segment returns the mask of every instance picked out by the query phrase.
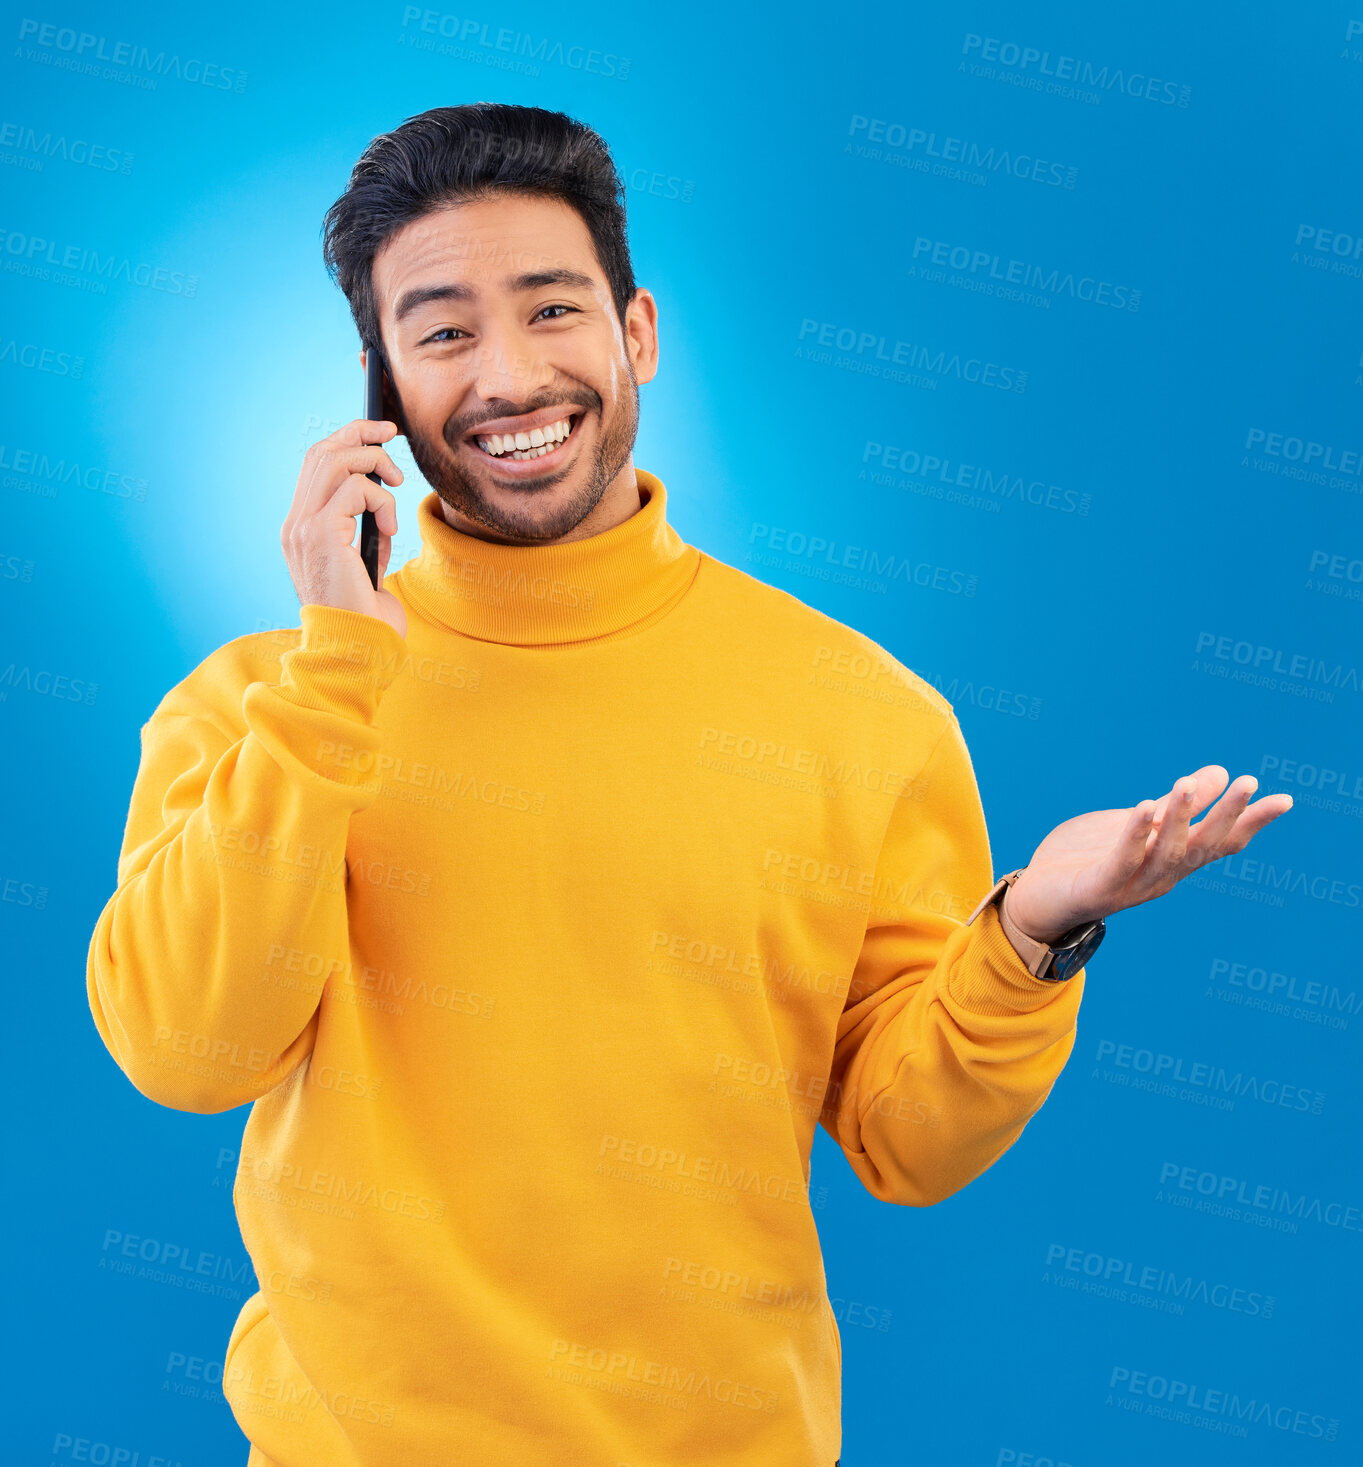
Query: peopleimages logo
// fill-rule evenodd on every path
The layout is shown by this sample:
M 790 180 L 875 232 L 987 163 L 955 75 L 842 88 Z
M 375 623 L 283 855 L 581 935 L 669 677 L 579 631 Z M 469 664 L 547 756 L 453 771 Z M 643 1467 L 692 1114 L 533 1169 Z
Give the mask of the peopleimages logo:
M 893 368 L 914 368 L 938 377 L 953 377 L 976 385 L 1020 393 L 1027 391 L 1028 373 L 1008 366 L 962 355 L 958 352 L 898 340 L 888 343 L 885 335 L 804 317 L 799 327 L 796 357 L 835 365 L 852 365 L 858 370 L 896 380 Z M 827 351 L 815 352 L 813 346 L 856 354 L 853 358 L 835 361 Z
M 1357 449 L 1340 450 L 1329 444 L 1259 428 L 1250 428 L 1244 448 L 1310 469 L 1314 468 L 1355 477 L 1363 476 L 1363 452 Z
M 1226 1205 L 1237 1203 L 1244 1208 L 1317 1223 L 1344 1231 L 1363 1232 L 1363 1205 L 1323 1199 L 1319 1196 L 1292 1192 L 1275 1184 L 1248 1182 L 1244 1179 L 1166 1160 L 1161 1164 L 1159 1179 L 1161 1188 L 1175 1189 Z
M 1078 167 L 1044 159 L 1032 153 L 1014 151 L 916 127 L 854 113 L 847 134 L 853 138 L 863 138 L 866 143 L 902 150 L 908 156 L 921 147 L 920 161 L 933 160 L 951 177 L 963 169 L 987 175 L 1001 173 L 1048 186 L 1074 190 L 1078 177 Z M 879 148 L 868 151 L 868 156 L 880 157 Z M 844 151 L 853 149 L 849 142 Z
M 1200 1412 L 1210 1416 L 1221 1416 L 1232 1422 L 1265 1425 L 1281 1431 L 1329 1441 L 1337 1440 L 1340 1423 L 1338 1419 L 1312 1413 L 1253 1395 L 1245 1399 L 1236 1391 L 1206 1387 L 1200 1384 L 1115 1366 L 1109 1376 L 1107 1404 L 1114 1404 L 1113 1392 L 1162 1402 L 1183 1412 Z
M 147 90 L 156 90 L 160 78 L 175 79 L 217 90 L 244 92 L 248 73 L 193 57 L 185 57 L 130 41 L 120 40 L 29 18 L 20 20 L 18 36 L 21 41 L 31 41 L 41 50 L 22 48 L 17 54 L 24 59 L 35 60 L 82 74 L 112 80 L 131 80 Z
M 1221 1282 L 1177 1273 L 1155 1264 L 1138 1265 L 1129 1260 L 1059 1243 L 1051 1243 L 1047 1249 L 1044 1282 L 1051 1282 L 1049 1275 L 1052 1271 L 1078 1274 L 1093 1282 L 1093 1288 L 1084 1287 L 1083 1292 L 1116 1298 L 1120 1302 L 1135 1302 L 1129 1294 L 1166 1298 L 1177 1305 L 1187 1302 L 1202 1303 L 1214 1308 L 1271 1321 L 1274 1313 L 1275 1296 Z M 1183 1313 L 1176 1306 L 1171 1312 Z
M 1263 997 L 1264 1004 L 1245 999 L 1245 1006 L 1268 1007 L 1270 1002 L 1276 1011 L 1288 1012 L 1287 1003 L 1294 1003 L 1308 1010 L 1319 1010 L 1310 1017 L 1331 1027 L 1347 1028 L 1347 1020 L 1340 1016 L 1357 1014 L 1360 1010 L 1358 989 L 1343 990 L 1335 984 L 1316 980 L 1302 980 L 1297 975 L 1216 956 L 1211 962 L 1208 982 Z
M 978 490 L 985 499 L 995 504 L 1007 498 L 1048 509 L 1085 516 L 1089 514 L 1092 496 L 1008 469 L 993 469 L 955 460 L 949 457 L 867 440 L 861 458 L 862 468 L 859 478 L 889 486 L 895 484 L 895 475 L 901 474 L 931 484 L 937 496 L 960 500 L 968 497 L 949 493 L 952 489 Z M 869 471 L 863 466 L 871 462 L 877 467 Z
M 97 249 L 79 243 L 62 243 L 42 237 L 0 228 L 0 253 L 4 258 L 4 270 L 62 284 L 77 284 L 96 293 L 106 293 L 108 280 L 121 280 L 129 284 L 187 297 L 196 296 L 199 277 L 147 261 L 138 261 L 113 253 L 103 254 Z M 70 278 L 63 272 L 73 272 Z
M 1172 1081 L 1201 1092 L 1206 1099 L 1227 1102 L 1217 1108 L 1234 1109 L 1230 1097 L 1254 1100 L 1266 1105 L 1319 1115 L 1323 1113 L 1326 1093 L 1304 1088 L 1269 1076 L 1264 1078 L 1238 1070 L 1232 1075 L 1222 1066 L 1203 1061 L 1187 1062 L 1183 1057 L 1100 1038 L 1095 1056 L 1097 1062 L 1110 1061 L 1123 1083 L 1127 1083 L 1121 1072 L 1149 1077 L 1165 1092 L 1172 1093 Z M 1151 1088 L 1137 1083 L 1130 1083 L 1129 1088 Z M 1096 1069 L 1090 1078 L 1102 1078 Z
M 1219 871 L 1226 878 L 1353 909 L 1363 907 L 1363 884 L 1291 866 L 1280 867 L 1272 863 L 1233 852 L 1206 864 L 1189 879 L 1196 881 L 1204 873 L 1211 875 Z
M 1064 295 L 1083 302 L 1134 313 L 1140 310 L 1142 290 L 1055 267 L 1049 268 L 1016 259 L 1005 260 L 999 255 L 986 250 L 919 236 L 914 241 L 912 260 L 978 277 L 1007 286 L 1025 287 L 1049 295 Z
M 1263 755 L 1259 775 L 1260 780 L 1315 790 L 1348 800 L 1363 800 L 1363 770 L 1337 769 L 1307 761 L 1302 761 L 1274 755 Z
M 1145 72 L 1097 64 L 1084 59 L 1007 40 L 966 33 L 961 54 L 1005 69 L 1022 73 L 1034 90 L 1072 90 L 1059 84 L 1073 83 L 1076 87 L 1091 89 L 1098 94 L 1117 92 L 1140 100 L 1186 108 L 1191 98 L 1191 87 L 1160 79 Z M 957 70 L 965 70 L 968 64 L 963 61 Z M 1051 79 L 1048 88 L 1042 78 Z
M 1363 233 L 1351 233 L 1304 223 L 1298 226 L 1291 262 L 1313 269 L 1363 279 Z
M 40 132 L 34 127 L 22 123 L 0 122 L 0 149 L 17 151 L 0 153 L 0 163 L 36 172 L 43 172 L 47 161 L 54 159 L 107 172 L 115 172 L 126 175 L 131 173 L 135 155 L 125 149 L 113 148 L 78 137 L 72 138 L 49 131 Z
M 84 356 L 59 351 L 55 348 L 32 343 L 24 343 L 17 340 L 0 338 L 0 363 L 9 363 L 30 370 L 36 370 L 58 376 L 79 379 L 83 374 Z
M 623 81 L 629 77 L 631 58 L 542 34 L 537 36 L 505 26 L 493 30 L 487 21 L 445 13 L 413 4 L 404 7 L 399 43 L 411 44 L 417 37 L 408 38 L 409 28 L 415 27 L 417 34 L 443 38 L 445 52 L 461 59 L 493 62 L 507 69 L 539 76 L 539 65 L 551 64 Z M 415 49 L 435 48 L 433 41 Z M 515 58 L 525 58 L 529 66 Z
M 891 550 L 844 545 L 819 535 L 785 527 L 774 527 L 755 521 L 750 530 L 750 545 L 759 542 L 772 552 L 824 562 L 829 566 L 863 572 L 872 577 L 883 577 L 886 584 L 898 581 L 949 594 L 975 597 L 978 587 L 978 574 L 960 569 L 913 561 L 910 557 L 899 557 Z
M 1040 698 L 985 682 L 978 685 L 971 679 L 953 675 L 949 677 L 925 669 L 918 672 L 920 676 L 954 706 L 966 705 L 1008 716 L 1024 717 L 1034 721 L 1040 717 L 1042 702 Z
M 1310 654 L 1289 652 L 1284 649 L 1207 631 L 1199 631 L 1194 649 L 1208 663 L 1234 665 L 1245 675 L 1234 680 L 1246 682 L 1256 677 L 1262 684 L 1274 683 L 1265 673 L 1272 672 L 1292 682 L 1327 685 L 1314 691 L 1328 693 L 1335 688 L 1356 693 L 1363 689 L 1359 668 L 1341 663 L 1329 663 Z M 1200 668 L 1195 658 L 1192 671 L 1210 670 Z

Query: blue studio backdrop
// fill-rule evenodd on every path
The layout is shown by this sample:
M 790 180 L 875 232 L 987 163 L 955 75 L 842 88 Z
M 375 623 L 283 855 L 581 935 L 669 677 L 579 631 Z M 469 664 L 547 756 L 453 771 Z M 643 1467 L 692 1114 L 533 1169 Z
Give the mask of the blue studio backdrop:
M 684 538 L 869 634 L 953 701 L 973 753 L 999 874 L 1023 863 L 1051 827 L 1081 811 L 1134 804 L 1211 761 L 1296 801 L 1247 851 L 1205 868 L 1158 902 L 1117 915 L 1090 969 L 1071 1062 L 1018 1143 L 961 1194 L 923 1211 L 876 1203 L 820 1132 L 811 1191 L 844 1349 L 844 1464 L 1341 1464 L 1363 1460 L 1359 1346 L 1363 856 L 1363 189 L 1363 6 L 948 4 L 862 7 L 478 4 L 467 14 L 400 3 L 209 7 L 27 3 L 9 11 L 1 139 L 0 717 L 9 776 L 0 891 L 17 1111 L 10 1129 L 11 1460 L 242 1467 L 247 1446 L 217 1388 L 229 1328 L 256 1283 L 233 1217 L 231 1185 L 246 1107 L 209 1117 L 162 1109 L 133 1090 L 99 1042 L 84 992 L 87 941 L 112 888 L 143 723 L 165 691 L 227 639 L 299 621 L 278 538 L 306 445 L 357 415 L 361 384 L 354 327 L 320 260 L 320 220 L 370 137 L 431 106 L 490 99 L 563 109 L 603 133 L 627 182 L 635 272 L 660 301 L 661 372 L 644 390 L 636 463 L 662 477 Z M 395 565 L 416 552 L 415 504 L 425 489 L 403 449 Z

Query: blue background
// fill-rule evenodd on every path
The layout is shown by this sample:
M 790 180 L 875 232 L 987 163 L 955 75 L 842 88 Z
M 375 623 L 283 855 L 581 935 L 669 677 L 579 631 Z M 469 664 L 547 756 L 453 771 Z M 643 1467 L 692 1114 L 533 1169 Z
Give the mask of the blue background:
M 244 1464 L 247 1446 L 211 1380 L 242 1298 L 214 1298 L 107 1270 L 111 1231 L 245 1261 L 229 1190 L 246 1108 L 207 1118 L 157 1108 L 131 1088 L 102 1047 L 86 1006 L 85 947 L 110 893 L 143 722 L 167 689 L 230 637 L 298 621 L 278 538 L 305 446 L 357 414 L 361 384 L 352 322 L 320 264 L 320 220 L 369 138 L 427 107 L 487 99 L 561 108 L 601 131 L 627 180 L 635 272 L 661 303 L 662 370 L 645 390 L 636 463 L 662 476 L 682 536 L 870 634 L 954 701 L 974 756 L 1000 873 L 1069 815 L 1155 796 L 1207 761 L 1297 798 L 1250 849 L 1114 920 L 1090 972 L 1073 1059 L 1017 1146 L 955 1198 L 921 1212 L 874 1202 L 821 1131 L 812 1189 L 845 1350 L 844 1464 L 917 1464 L 1336 1463 L 1359 1460 L 1359 935 L 1363 893 L 1363 630 L 1362 234 L 1363 7 L 989 5 L 485 7 L 468 12 L 481 28 L 455 55 L 400 4 L 100 8 L 64 3 L 6 20 L 2 154 L 0 717 L 9 772 L 0 936 L 10 957 L 8 1044 L 20 1109 L 10 1132 L 11 1461 L 47 1462 L 60 1432 L 185 1464 Z M 73 69 L 79 33 L 209 64 L 211 81 Z M 37 240 L 126 259 L 171 289 L 44 267 Z M 1156 1057 L 1242 1076 L 1230 1110 L 1208 1104 L 1208 1085 L 1143 1088 Z M 1156 1288 L 1098 1291 L 1112 1260 L 1207 1286 L 1176 1313 Z M 1250 1419 L 1169 1409 L 1171 1381 L 1269 1404 Z M 395 561 L 414 553 L 418 481 L 403 456 Z M 1026 49 L 1084 62 L 1090 84 L 1066 96 Z M 563 49 L 536 67 L 495 46 L 497 29 Z M 1006 367 L 1011 392 L 957 376 L 951 359 Z M 1041 272 L 1028 300 L 998 293 L 1010 259 Z M 934 170 L 951 137 L 976 146 L 970 177 Z M 113 168 L 68 162 L 45 136 L 96 144 Z M 1295 997 L 1266 1000 L 1256 969 L 1293 978 Z M 886 374 L 898 343 L 915 364 L 907 381 Z M 1251 1077 L 1310 1101 L 1254 1098 Z M 1136 310 L 1085 300 L 1090 279 Z

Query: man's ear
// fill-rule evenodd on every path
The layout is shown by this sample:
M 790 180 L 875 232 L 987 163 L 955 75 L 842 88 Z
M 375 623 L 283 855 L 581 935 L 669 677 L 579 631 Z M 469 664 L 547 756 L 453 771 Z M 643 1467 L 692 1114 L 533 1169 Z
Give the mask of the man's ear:
M 657 372 L 659 353 L 657 325 L 658 313 L 656 301 L 651 292 L 638 286 L 626 310 L 624 330 L 633 368 L 637 381 L 641 384 L 652 381 Z

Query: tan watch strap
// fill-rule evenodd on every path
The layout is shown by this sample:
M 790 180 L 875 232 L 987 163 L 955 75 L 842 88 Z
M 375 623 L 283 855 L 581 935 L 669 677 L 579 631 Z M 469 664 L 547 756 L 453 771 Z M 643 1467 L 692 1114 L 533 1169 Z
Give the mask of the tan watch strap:
M 1012 921 L 1003 898 L 1009 888 L 1022 873 L 1025 867 L 1012 871 L 999 879 L 966 920 L 966 926 L 970 925 L 989 904 L 997 902 L 999 920 L 1006 936 L 1033 977 L 1044 977 L 1054 960 L 1051 947 L 1024 934 Z

